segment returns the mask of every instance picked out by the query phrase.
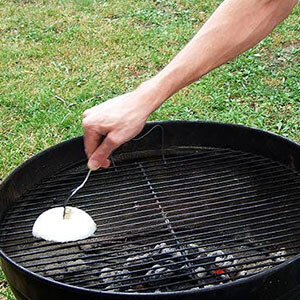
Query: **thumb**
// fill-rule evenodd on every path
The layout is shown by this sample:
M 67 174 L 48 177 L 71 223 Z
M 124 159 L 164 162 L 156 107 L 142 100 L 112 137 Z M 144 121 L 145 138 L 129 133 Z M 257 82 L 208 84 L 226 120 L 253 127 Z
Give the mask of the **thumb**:
M 89 159 L 88 164 L 88 168 L 92 170 L 95 170 L 101 167 L 107 167 L 107 161 L 113 150 L 115 150 L 120 144 L 114 139 L 112 134 L 108 134 L 103 140 L 102 142 L 92 154 Z

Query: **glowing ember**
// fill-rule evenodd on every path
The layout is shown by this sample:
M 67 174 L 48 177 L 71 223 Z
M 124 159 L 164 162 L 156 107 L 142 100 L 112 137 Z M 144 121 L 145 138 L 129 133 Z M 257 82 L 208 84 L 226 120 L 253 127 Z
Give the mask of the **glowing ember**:
M 213 272 L 216 274 L 224 274 L 225 273 L 224 270 L 220 269 L 218 269 Z

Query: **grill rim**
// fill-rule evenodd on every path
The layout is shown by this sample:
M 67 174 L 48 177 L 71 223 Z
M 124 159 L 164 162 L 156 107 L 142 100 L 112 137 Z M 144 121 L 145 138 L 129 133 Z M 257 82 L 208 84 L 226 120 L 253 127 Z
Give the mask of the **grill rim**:
M 152 298 L 162 299 L 168 296 L 200 294 L 204 294 L 210 291 L 217 291 L 235 287 L 246 283 L 251 284 L 276 275 L 279 270 L 284 273 L 287 268 L 294 262 L 300 263 L 300 253 L 292 258 L 285 261 L 280 264 L 269 269 L 239 280 L 212 287 L 204 288 L 197 290 L 188 290 L 158 293 L 147 292 L 149 293 L 142 292 L 137 294 L 122 292 L 110 292 L 70 285 L 41 276 L 18 264 L 0 249 L 0 257 L 5 266 L 4 271 L 10 273 L 6 268 L 12 266 L 25 275 L 56 287 L 71 289 L 80 292 L 98 294 L 96 295 L 127 296 L 132 298 L 138 298 L 147 296 Z M 28 170 L 32 169 L 36 165 L 40 166 L 40 161 L 43 161 L 45 157 L 53 156 L 61 151 L 65 152 L 64 156 L 68 156 L 67 149 L 76 147 L 80 149 L 72 157 L 73 165 L 86 161 L 85 154 L 83 150 L 83 137 L 80 136 L 55 145 L 35 155 L 16 168 L 3 182 L 0 186 L 0 221 L 5 213 L 3 207 L 8 206 L 13 201 L 17 201 L 23 193 L 33 188 L 35 184 L 33 180 L 30 185 L 23 184 L 15 191 L 16 186 L 14 182 L 23 177 L 28 175 Z M 232 128 L 243 131 L 249 132 L 255 136 L 257 134 L 273 139 L 281 144 L 285 144 L 290 151 L 294 153 L 300 153 L 300 144 L 277 134 L 263 130 L 242 125 L 221 123 L 217 122 L 187 121 L 168 121 L 164 122 L 148 122 L 145 127 L 145 131 L 158 124 L 164 126 L 183 126 L 190 125 L 198 127 L 202 125 L 205 132 L 205 127 L 219 127 L 219 129 L 226 128 L 229 130 Z M 64 160 L 62 168 L 60 164 L 56 165 L 52 160 L 51 164 L 57 172 L 70 167 L 72 165 L 67 165 Z M 130 142 L 119 149 L 117 153 L 128 152 Z M 300 160 L 299 166 L 292 161 L 289 165 L 285 165 L 295 170 L 300 170 Z M 51 174 L 55 171 L 50 168 L 45 173 L 46 165 L 42 173 L 45 178 Z M 262 155 L 259 151 L 257 154 Z M 208 145 L 212 147 L 216 145 Z M 61 156 L 58 160 L 62 160 Z M 40 177 L 38 181 L 42 181 Z M 264 147 L 260 145 L 260 148 Z

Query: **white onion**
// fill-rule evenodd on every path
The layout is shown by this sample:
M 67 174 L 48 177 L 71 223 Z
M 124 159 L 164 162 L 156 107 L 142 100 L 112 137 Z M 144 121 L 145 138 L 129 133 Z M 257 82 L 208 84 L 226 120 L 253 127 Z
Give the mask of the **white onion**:
M 74 207 L 66 207 L 66 215 L 63 219 L 63 207 L 56 207 L 48 210 L 42 213 L 37 219 L 34 224 L 32 229 L 32 233 L 34 237 L 43 239 L 49 241 L 60 242 L 64 242 L 75 241 L 87 238 L 92 235 L 96 230 L 96 225 L 92 218 L 88 214 L 82 210 Z

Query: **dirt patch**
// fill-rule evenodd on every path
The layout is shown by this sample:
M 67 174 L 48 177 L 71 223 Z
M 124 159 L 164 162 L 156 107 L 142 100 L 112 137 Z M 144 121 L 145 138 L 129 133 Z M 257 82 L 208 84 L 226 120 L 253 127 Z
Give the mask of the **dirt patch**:
M 277 67 L 281 68 L 300 63 L 300 55 L 296 53 L 298 52 L 300 48 L 300 41 L 298 42 L 286 43 L 281 46 L 282 51 L 276 51 L 275 49 L 271 50 L 267 53 L 267 57 L 268 63 L 270 67 Z
M 290 53 L 293 53 L 295 51 L 300 50 L 300 41 L 296 42 L 288 43 L 284 44 L 282 48 L 286 51 Z

